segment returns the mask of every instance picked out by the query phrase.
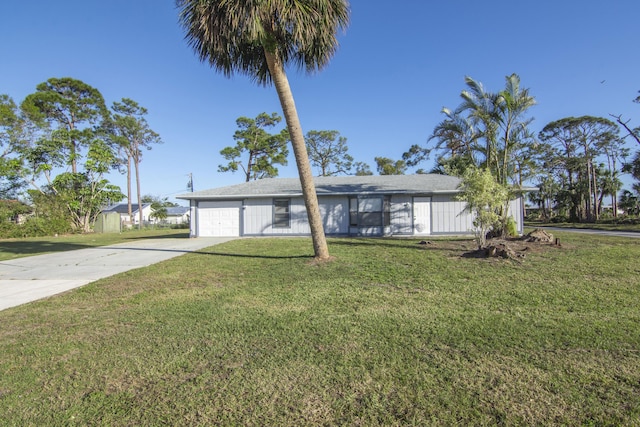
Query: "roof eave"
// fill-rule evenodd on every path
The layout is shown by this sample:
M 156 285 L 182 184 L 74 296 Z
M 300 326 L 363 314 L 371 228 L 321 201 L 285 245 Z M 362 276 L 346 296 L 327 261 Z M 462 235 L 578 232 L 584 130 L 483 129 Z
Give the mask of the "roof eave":
M 302 191 L 295 193 L 276 193 L 254 194 L 217 195 L 180 195 L 176 196 L 177 199 L 188 200 L 229 200 L 267 198 L 286 198 L 303 197 Z M 398 195 L 438 195 L 457 194 L 461 191 L 456 189 L 454 190 L 440 190 L 418 191 L 395 191 L 391 190 L 387 191 L 338 192 L 317 192 L 317 196 L 346 196 L 369 195 L 383 195 L 387 194 Z

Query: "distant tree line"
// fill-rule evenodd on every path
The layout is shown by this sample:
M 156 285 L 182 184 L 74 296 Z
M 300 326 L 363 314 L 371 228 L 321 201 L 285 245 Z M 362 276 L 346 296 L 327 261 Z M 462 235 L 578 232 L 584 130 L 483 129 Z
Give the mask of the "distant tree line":
M 144 149 L 150 149 L 152 144 L 161 142 L 159 135 L 150 129 L 145 119 L 147 111 L 133 100 L 125 98 L 108 108 L 101 93 L 95 88 L 79 80 L 67 77 L 50 79 L 38 85 L 35 91 L 18 104 L 8 95 L 0 95 L 0 200 L 15 199 L 26 192 L 32 211 L 29 220 L 20 228 L 7 225 L 8 213 L 1 219 L 3 234 L 49 234 L 67 232 L 90 232 L 99 212 L 107 205 L 127 198 L 131 207 L 131 176 L 135 171 L 138 199 L 140 204 L 140 182 L 139 167 Z M 105 175 L 114 169 L 127 174 L 128 187 L 126 194 L 106 179 Z

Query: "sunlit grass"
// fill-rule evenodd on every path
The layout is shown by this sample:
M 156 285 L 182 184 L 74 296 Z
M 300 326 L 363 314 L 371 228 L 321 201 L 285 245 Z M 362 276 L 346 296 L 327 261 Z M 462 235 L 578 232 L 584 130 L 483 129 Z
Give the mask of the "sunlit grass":
M 418 245 L 416 240 L 358 239 L 331 239 L 330 249 L 335 262 L 314 264 L 308 239 L 241 239 L 100 281 L 61 296 L 0 312 L 0 425 L 524 425 L 637 425 L 640 414 L 640 240 L 561 235 L 563 246 L 531 251 L 523 261 L 465 258 L 459 255 L 474 248 L 474 242 L 461 240 L 433 240 L 431 245 Z

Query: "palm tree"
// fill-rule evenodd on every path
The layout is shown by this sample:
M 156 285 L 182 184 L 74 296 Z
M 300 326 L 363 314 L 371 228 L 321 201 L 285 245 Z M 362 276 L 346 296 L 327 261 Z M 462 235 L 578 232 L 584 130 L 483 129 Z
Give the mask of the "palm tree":
M 498 153 L 499 149 L 498 144 L 498 133 L 500 117 L 499 106 L 499 95 L 485 91 L 482 83 L 475 80 L 468 76 L 464 78 L 468 89 L 461 92 L 462 103 L 458 107 L 454 114 L 459 115 L 464 112 L 468 113 L 469 121 L 479 134 L 485 141 L 485 145 L 484 149 L 478 147 L 478 151 L 484 155 L 484 167 L 497 174 Z
M 529 109 L 536 104 L 535 98 L 529 94 L 529 89 L 520 89 L 520 78 L 516 73 L 506 77 L 505 89 L 499 93 L 500 127 L 502 131 L 502 158 L 500 166 L 501 170 L 499 176 L 503 184 L 507 183 L 510 160 L 523 145 L 523 143 L 533 139 L 528 127 L 534 118 L 524 118 Z
M 429 141 L 436 139 L 437 143 L 435 149 L 441 151 L 445 151 L 444 156 L 452 158 L 458 156 L 462 156 L 466 158 L 471 165 L 478 166 L 478 165 L 473 153 L 478 150 L 475 144 L 480 136 L 473 124 L 468 118 L 463 116 L 460 112 L 454 112 L 445 107 L 441 111 L 447 118 L 435 126 L 433 134 L 429 137 Z
M 278 94 L 290 135 L 299 175 L 313 241 L 315 257 L 319 259 L 328 259 L 329 255 L 304 137 L 284 65 L 293 64 L 310 73 L 321 69 L 328 64 L 338 45 L 336 35 L 338 30 L 347 28 L 349 18 L 349 4 L 347 0 L 176 0 L 176 5 L 179 9 L 179 20 L 186 33 L 186 39 L 201 61 L 205 62 L 228 77 L 236 72 L 247 75 L 261 85 L 273 84 Z
M 460 93 L 463 101 L 456 111 L 456 115 L 466 111 L 473 123 L 481 129 L 486 143 L 484 150 L 486 165 L 495 175 L 497 180 L 503 185 L 507 185 L 511 177 L 513 181 L 517 181 L 512 175 L 517 169 L 513 167 L 512 161 L 519 149 L 523 148 L 525 142 L 532 140 L 528 127 L 533 119 L 524 118 L 529 109 L 536 104 L 535 98 L 529 94 L 529 89 L 520 89 L 520 78 L 516 73 L 505 77 L 505 88 L 498 93 L 486 92 L 481 83 L 469 77 L 464 78 L 468 88 Z

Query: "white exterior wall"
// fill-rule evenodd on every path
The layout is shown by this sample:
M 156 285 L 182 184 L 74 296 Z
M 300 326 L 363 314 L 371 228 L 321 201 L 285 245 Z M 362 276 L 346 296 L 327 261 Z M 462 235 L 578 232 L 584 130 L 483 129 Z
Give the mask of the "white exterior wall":
M 163 222 L 170 224 L 182 224 L 188 222 L 189 218 L 189 212 L 184 213 L 186 214 L 178 215 L 168 215 L 166 219 Z
M 230 203 L 238 209 L 238 222 L 235 226 L 240 236 L 285 235 L 311 235 L 303 198 L 290 198 L 290 228 L 273 228 L 273 197 L 256 199 L 248 199 Z M 452 195 L 433 195 L 431 199 L 431 211 L 430 234 L 471 234 L 473 227 L 473 216 L 464 211 L 465 202 L 453 200 Z M 326 235 L 346 235 L 350 233 L 349 218 L 349 198 L 343 196 L 319 197 L 321 215 Z M 415 235 L 413 225 L 413 196 L 397 195 L 390 198 L 390 213 L 391 227 L 386 232 L 392 235 Z M 211 202 L 201 201 L 197 208 L 192 204 L 192 219 L 197 217 L 197 221 L 191 221 L 191 235 L 203 236 L 218 232 L 210 229 L 212 225 L 204 224 L 212 212 L 201 211 L 218 207 L 229 209 L 228 202 Z M 514 217 L 519 233 L 523 231 L 522 197 L 510 202 L 510 215 Z
M 286 228 L 273 227 L 273 198 L 262 198 L 260 199 L 246 199 L 244 202 L 244 226 L 243 235 L 299 235 L 310 234 L 310 230 L 307 220 L 306 210 L 302 199 L 294 198 L 290 199 L 290 227 Z
M 127 213 L 120 214 L 122 222 L 126 223 L 139 224 L 139 211 L 135 209 L 132 213 L 132 217 L 131 219 Z M 142 211 L 143 217 L 143 222 L 153 222 L 156 220 L 150 218 L 152 211 L 151 206 L 149 205 L 144 207 Z
M 243 209 L 243 235 L 271 235 L 286 234 L 291 229 L 285 228 L 272 228 L 273 216 L 273 198 L 262 198 L 260 199 L 245 199 Z M 294 226 L 293 218 L 296 207 L 292 200 L 290 208 L 291 212 L 291 225 Z
M 244 204 L 244 226 L 243 235 L 310 235 L 310 228 L 308 224 L 307 212 L 302 198 L 290 198 L 290 227 L 286 228 L 273 227 L 273 198 L 261 198 L 259 199 L 245 199 Z M 347 234 L 349 223 L 348 197 L 322 197 L 318 200 L 324 228 L 326 234 Z
M 514 218 L 517 226 L 518 233 L 522 235 L 524 232 L 524 219 L 523 204 L 522 206 L 523 200 L 522 196 L 516 199 L 511 201 L 509 207 L 509 215 Z
M 447 233 L 462 234 L 471 234 L 473 229 L 473 215 L 465 211 L 466 202 L 453 200 L 453 196 L 434 196 L 432 199 L 432 233 L 439 234 Z M 513 217 L 516 223 L 519 234 L 523 234 L 523 223 L 522 196 L 511 201 L 509 205 L 509 215 Z
M 320 197 L 319 199 L 320 211 L 324 226 L 325 234 L 349 234 L 349 197 Z
M 433 234 L 470 234 L 473 227 L 473 216 L 465 211 L 466 202 L 453 200 L 453 196 L 449 195 L 435 195 L 432 197 L 431 216 L 432 214 L 431 229 Z
M 393 235 L 407 235 L 412 234 L 413 230 L 412 211 L 412 198 L 409 196 L 392 196 L 391 199 L 390 211 L 391 233 Z

